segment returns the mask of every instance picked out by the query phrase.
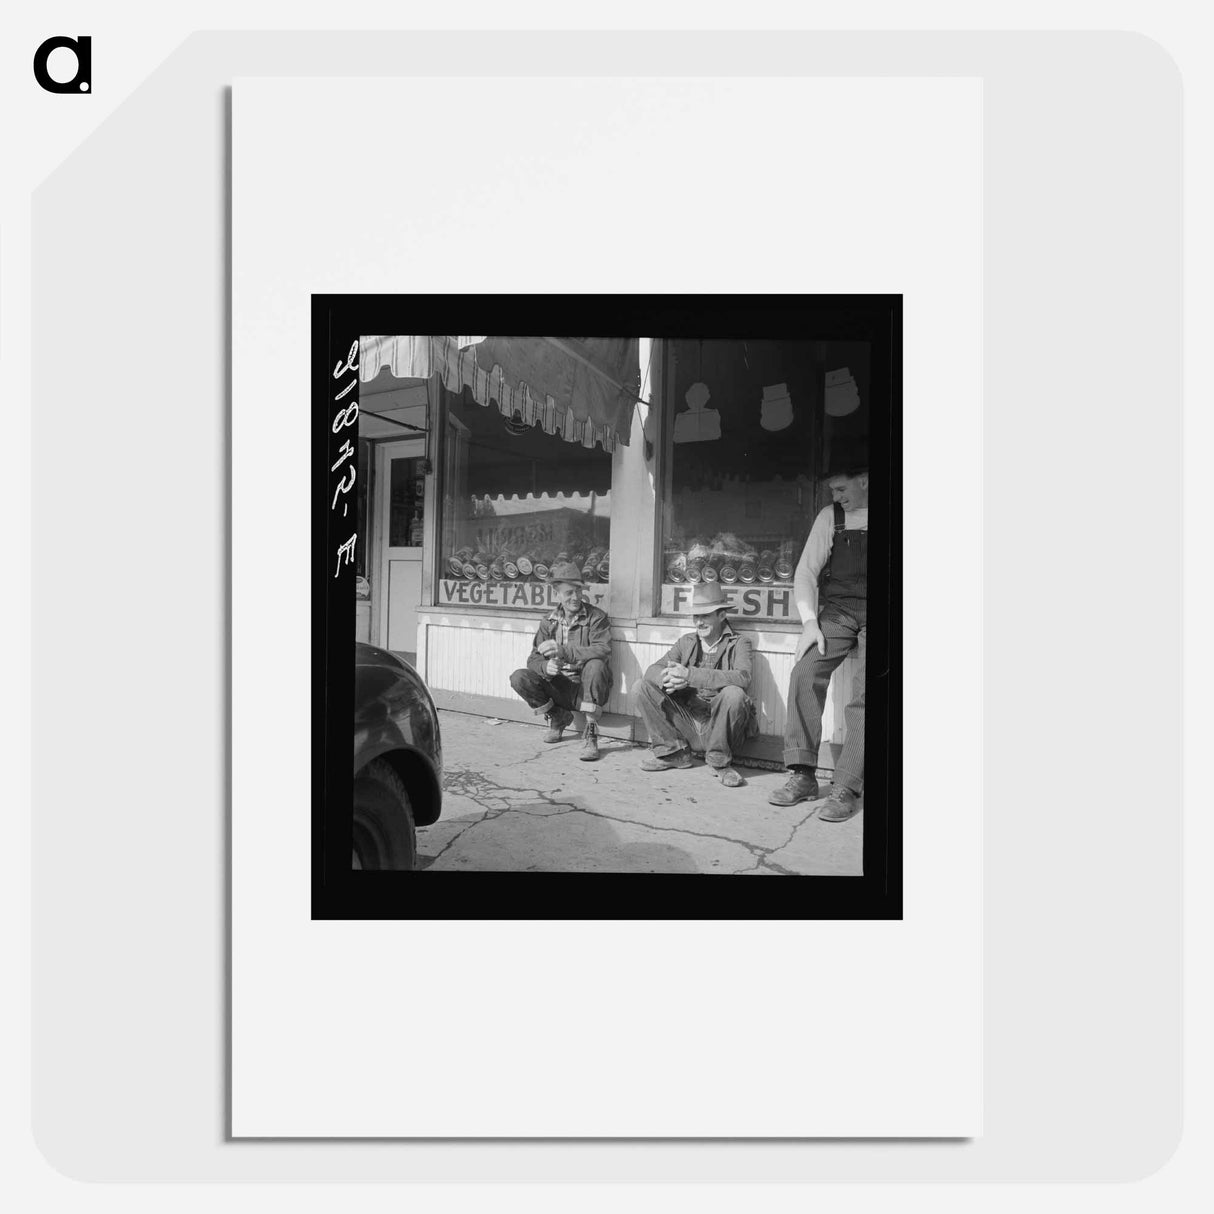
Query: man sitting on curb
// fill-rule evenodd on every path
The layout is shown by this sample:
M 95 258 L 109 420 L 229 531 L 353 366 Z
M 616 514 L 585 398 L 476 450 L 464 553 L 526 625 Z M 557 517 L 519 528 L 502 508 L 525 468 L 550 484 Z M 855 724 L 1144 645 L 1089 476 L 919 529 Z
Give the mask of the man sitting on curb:
M 582 574 L 571 561 L 554 564 L 550 574 L 560 605 L 539 624 L 526 669 L 518 669 L 510 677 L 511 686 L 538 714 L 546 717 L 549 727 L 543 741 L 550 743 L 560 742 L 564 729 L 574 720 L 571 709 L 578 708 L 587 716 L 580 759 L 586 761 L 598 760 L 597 720 L 611 693 L 610 652 L 610 621 L 605 611 L 582 599 Z
M 757 732 L 756 709 L 746 693 L 751 677 L 751 643 L 748 637 L 734 631 L 727 621 L 726 597 L 718 582 L 694 584 L 688 611 L 694 619 L 695 631 L 682 636 L 661 660 L 649 668 L 637 690 L 637 705 L 648 730 L 652 752 L 641 765 L 643 771 L 653 772 L 692 767 L 691 751 L 703 751 L 708 764 L 725 787 L 740 787 L 745 781 L 731 765 L 733 755 L 747 737 Z

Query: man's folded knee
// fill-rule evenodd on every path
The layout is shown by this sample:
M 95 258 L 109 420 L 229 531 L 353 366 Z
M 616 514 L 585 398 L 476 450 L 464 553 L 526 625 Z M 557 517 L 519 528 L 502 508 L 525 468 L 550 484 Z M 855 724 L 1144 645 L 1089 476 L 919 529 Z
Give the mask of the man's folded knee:
M 509 680 L 511 687 L 516 691 L 530 682 L 531 678 L 531 672 L 525 669 L 518 669 L 511 674 Z
M 588 663 L 583 667 L 581 679 L 583 688 L 597 699 L 604 701 L 609 697 L 612 685 L 612 677 L 610 668 L 607 662 L 595 659 Z
M 586 662 L 582 670 L 582 678 L 584 682 L 588 682 L 604 680 L 610 681 L 610 671 L 606 661 L 599 659 L 592 659 Z

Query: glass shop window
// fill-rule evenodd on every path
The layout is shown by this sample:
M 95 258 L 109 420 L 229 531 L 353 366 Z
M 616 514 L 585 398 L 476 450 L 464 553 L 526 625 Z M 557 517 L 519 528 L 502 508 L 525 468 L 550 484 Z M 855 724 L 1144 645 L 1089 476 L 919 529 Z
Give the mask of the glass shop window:
M 573 561 L 587 584 L 586 597 L 600 605 L 606 597 L 610 574 L 611 456 L 599 446 L 588 448 L 545 431 L 539 423 L 529 426 L 503 416 L 495 404 L 479 405 L 467 390 L 458 395 L 444 391 L 445 417 L 440 559 L 436 578 L 438 601 L 501 608 L 540 610 L 557 601 L 550 591 L 552 566 L 559 561 Z
M 359 439 L 357 445 L 357 461 L 355 491 L 355 502 L 358 540 L 354 552 L 354 561 L 356 580 L 356 596 L 358 600 L 370 600 L 371 589 L 367 567 L 367 555 L 369 531 L 368 516 L 368 501 L 370 486 L 371 452 L 372 444 L 367 439 Z
M 868 441 L 869 348 L 866 342 L 703 339 L 671 341 L 666 372 L 661 614 L 680 614 L 695 582 L 720 581 L 737 618 L 798 621 L 792 577 L 816 513 L 831 500 L 826 478 L 835 461 L 866 462 Z
M 387 544 L 389 548 L 405 547 L 418 548 L 423 545 L 425 484 L 424 457 L 412 458 L 394 458 L 390 462 L 389 511 Z

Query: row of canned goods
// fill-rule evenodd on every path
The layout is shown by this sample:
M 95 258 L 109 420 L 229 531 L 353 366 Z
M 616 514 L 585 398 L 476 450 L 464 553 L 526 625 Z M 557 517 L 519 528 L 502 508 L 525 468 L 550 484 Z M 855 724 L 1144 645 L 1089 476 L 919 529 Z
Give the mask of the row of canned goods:
M 739 554 L 692 554 L 681 551 L 666 552 L 665 570 L 667 583 L 677 584 L 719 581 L 724 584 L 766 584 L 792 581 L 795 567 L 791 555 L 775 550 L 751 551 Z
M 547 582 L 551 580 L 551 568 L 557 564 L 571 561 L 580 569 L 583 581 L 590 583 L 610 581 L 610 558 L 608 550 L 603 548 L 595 549 L 588 553 L 559 551 L 555 553 L 541 550 L 520 553 L 504 552 L 495 555 L 465 547 L 450 556 L 447 562 L 447 575 L 458 579 L 488 581 L 534 581 Z

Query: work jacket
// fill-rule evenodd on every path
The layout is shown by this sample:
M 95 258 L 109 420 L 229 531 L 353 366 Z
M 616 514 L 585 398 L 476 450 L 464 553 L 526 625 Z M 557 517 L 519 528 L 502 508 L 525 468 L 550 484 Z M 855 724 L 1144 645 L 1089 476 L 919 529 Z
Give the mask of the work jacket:
M 711 703 L 725 686 L 736 686 L 747 691 L 751 680 L 751 642 L 749 637 L 736 631 L 726 622 L 724 633 L 714 654 L 705 653 L 698 635 L 693 632 L 680 637 L 662 658 L 651 666 L 646 673 L 647 680 L 660 684 L 662 674 L 668 663 L 675 662 L 688 668 L 689 687 L 704 702 Z
M 593 659 L 609 661 L 611 649 L 610 622 L 608 615 L 601 609 L 584 601 L 570 626 L 567 643 L 560 644 L 560 608 L 542 620 L 538 626 L 527 665 L 535 674 L 546 675 L 546 659 L 538 650 L 539 645 L 550 639 L 558 640 L 558 649 L 554 656 L 560 667 L 560 672 L 570 679 L 579 679 L 584 664 Z

